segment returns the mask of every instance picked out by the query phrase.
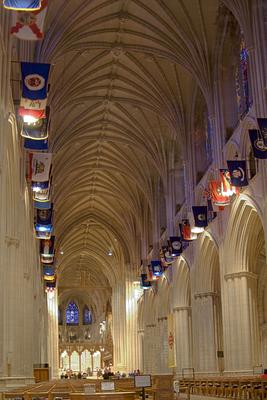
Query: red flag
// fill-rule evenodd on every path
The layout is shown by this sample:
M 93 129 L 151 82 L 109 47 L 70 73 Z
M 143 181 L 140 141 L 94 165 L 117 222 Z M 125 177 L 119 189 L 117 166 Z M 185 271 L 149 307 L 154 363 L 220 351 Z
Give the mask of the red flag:
M 212 202 L 216 205 L 224 207 L 225 206 L 230 204 L 230 200 L 229 196 L 223 195 L 222 192 L 222 182 L 220 181 L 210 181 L 209 186 Z

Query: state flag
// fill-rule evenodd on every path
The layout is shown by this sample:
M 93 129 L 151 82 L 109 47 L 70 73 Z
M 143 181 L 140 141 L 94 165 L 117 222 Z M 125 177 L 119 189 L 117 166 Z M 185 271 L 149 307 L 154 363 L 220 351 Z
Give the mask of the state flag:
M 47 97 L 47 90 L 50 67 L 50 64 L 44 63 L 39 63 L 21 62 L 22 88 L 22 98 L 26 99 L 35 100 L 45 100 Z
M 266 146 L 262 137 L 257 130 L 249 130 L 249 134 L 251 142 L 253 153 L 255 158 L 262 159 L 267 159 L 267 144 Z
M 210 181 L 209 184 L 209 188 L 211 199 L 214 205 L 216 205 L 220 207 L 222 207 L 226 206 L 230 204 L 230 197 L 226 195 L 223 195 L 222 181 Z
M 42 201 L 34 200 L 34 204 L 33 205 L 35 209 L 46 210 L 44 209 L 49 209 L 51 208 L 51 204 L 50 200 Z
M 154 276 L 158 277 L 162 275 L 163 271 L 163 270 L 160 260 L 152 260 L 151 262 L 152 272 Z
M 267 147 L 267 118 L 257 118 L 257 120 L 261 136 L 264 143 L 264 146 Z
M 188 219 L 182 219 L 182 221 L 179 225 L 181 236 L 183 241 L 188 242 L 192 241 L 197 239 L 197 235 L 192 233 L 191 231 L 191 227 Z
M 140 277 L 140 284 L 143 289 L 149 289 L 151 287 L 151 283 L 148 279 L 148 277 L 147 273 L 142 273 Z
M 54 248 L 55 236 L 50 236 L 52 237 L 48 240 L 42 240 L 40 243 L 40 254 L 44 256 L 54 256 Z
M 207 206 L 192 206 L 192 209 L 194 217 L 195 226 L 199 228 L 205 228 L 208 224 L 208 211 Z
M 246 161 L 244 160 L 227 160 L 227 163 L 230 174 L 231 180 L 232 185 L 239 187 L 247 186 L 248 184 L 247 174 L 246 167 Z
M 21 40 L 31 40 L 33 41 L 38 40 L 42 40 L 44 36 L 43 32 L 44 30 L 44 26 L 45 18 L 47 10 L 47 0 L 42 0 L 40 9 L 33 11 L 18 12 L 14 13 L 12 22 L 11 33 L 16 37 Z
M 180 256 L 183 251 L 182 242 L 182 240 L 180 236 L 179 236 L 172 236 L 169 241 L 170 247 L 171 256 L 174 257 Z
M 38 141 L 39 140 L 43 140 L 48 138 L 48 132 L 47 128 L 48 122 L 48 118 L 41 118 L 36 121 L 37 122 L 30 123 L 26 123 L 24 122 L 22 126 L 21 135 L 22 136 L 26 138 Z M 48 115 L 48 113 L 46 110 L 46 115 Z
M 31 159 L 30 172 L 30 176 L 32 181 L 42 182 L 47 181 L 49 181 L 50 170 L 51 166 L 52 157 L 52 153 L 31 153 L 32 155 Z
M 36 11 L 40 9 L 41 7 L 41 0 L 4 0 L 3 3 L 4 8 L 17 11 Z
M 48 141 L 47 139 L 37 140 L 25 138 L 24 143 L 24 148 L 27 150 L 43 151 L 47 151 L 48 149 Z

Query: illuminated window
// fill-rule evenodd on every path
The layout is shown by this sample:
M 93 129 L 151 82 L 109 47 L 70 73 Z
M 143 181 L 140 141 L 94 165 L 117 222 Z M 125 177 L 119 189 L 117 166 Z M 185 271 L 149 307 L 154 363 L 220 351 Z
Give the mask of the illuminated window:
M 83 324 L 86 325 L 92 324 L 92 316 L 91 311 L 87 308 L 89 307 L 85 306 L 83 312 Z
M 66 324 L 69 325 L 78 325 L 79 323 L 79 313 L 77 305 L 73 302 L 70 302 L 66 310 Z
M 248 112 L 251 105 L 249 90 L 248 71 L 248 54 L 244 38 L 245 37 L 241 36 L 240 48 L 239 59 L 238 64 L 236 70 L 236 90 L 237 102 L 239 118 L 243 118 Z

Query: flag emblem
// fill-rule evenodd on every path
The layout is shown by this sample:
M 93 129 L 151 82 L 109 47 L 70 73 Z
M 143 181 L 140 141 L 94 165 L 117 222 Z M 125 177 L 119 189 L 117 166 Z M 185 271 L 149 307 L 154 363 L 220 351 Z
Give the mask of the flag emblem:
M 41 76 L 37 74 L 30 74 L 26 76 L 24 80 L 25 86 L 30 90 L 34 90 L 34 91 L 43 89 L 45 85 L 45 79 Z

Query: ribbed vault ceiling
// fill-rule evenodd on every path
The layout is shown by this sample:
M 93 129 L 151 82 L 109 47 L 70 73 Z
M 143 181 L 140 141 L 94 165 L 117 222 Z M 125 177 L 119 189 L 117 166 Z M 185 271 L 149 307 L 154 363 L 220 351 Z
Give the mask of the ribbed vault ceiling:
M 219 4 L 217 0 L 58 0 L 49 2 L 45 38 L 38 49 L 37 60 L 53 63 L 49 100 L 51 108 L 51 144 L 54 155 L 53 168 L 53 178 L 56 232 L 58 248 L 64 251 L 64 255 L 57 254 L 59 277 L 59 288 L 72 293 L 87 289 L 88 301 L 102 312 L 110 295 L 110 289 L 130 265 L 136 267 L 140 258 L 140 238 L 147 222 L 146 215 L 152 212 L 159 182 L 163 185 L 163 191 L 167 193 L 168 172 L 176 165 L 181 165 L 186 154 L 188 118 L 196 85 L 200 87 L 207 101 L 211 101 L 213 55 L 216 44 L 217 27 L 216 22 Z M 113 255 L 107 256 L 110 248 Z

